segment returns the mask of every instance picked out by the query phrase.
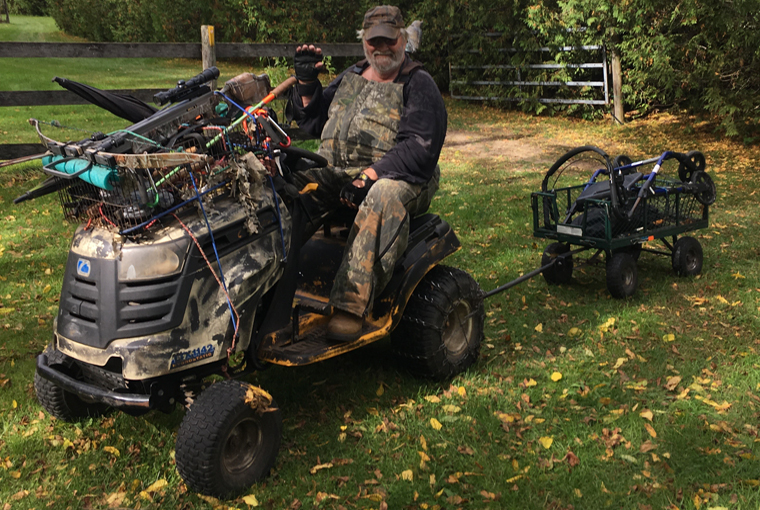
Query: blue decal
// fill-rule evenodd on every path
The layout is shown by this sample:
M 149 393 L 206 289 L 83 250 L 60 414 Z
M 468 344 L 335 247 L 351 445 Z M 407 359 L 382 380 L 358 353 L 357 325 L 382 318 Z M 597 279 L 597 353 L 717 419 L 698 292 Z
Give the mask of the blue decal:
M 172 356 L 170 369 L 178 368 L 186 365 L 200 361 L 204 359 L 211 358 L 215 352 L 215 348 L 211 343 L 203 347 L 194 349 L 190 351 L 181 351 L 174 354 Z
M 82 276 L 87 277 L 90 275 L 91 269 L 91 265 L 89 260 L 83 259 L 79 259 L 77 262 L 77 273 Z

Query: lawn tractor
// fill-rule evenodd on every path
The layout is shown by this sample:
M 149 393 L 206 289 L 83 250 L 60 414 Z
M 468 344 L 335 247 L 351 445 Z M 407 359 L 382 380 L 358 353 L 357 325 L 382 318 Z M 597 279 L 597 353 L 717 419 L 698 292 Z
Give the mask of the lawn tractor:
M 71 421 L 117 409 L 136 416 L 154 409 L 169 412 L 180 404 L 188 408 L 177 433 L 176 466 L 190 490 L 218 497 L 231 497 L 266 476 L 276 459 L 282 434 L 282 412 L 271 394 L 240 379 L 271 364 L 295 367 L 317 362 L 354 350 L 390 335 L 392 348 L 404 365 L 419 375 L 444 380 L 466 369 L 477 360 L 484 329 L 483 291 L 466 272 L 438 264 L 461 246 L 451 227 L 434 213 L 412 218 L 408 246 L 386 288 L 376 297 L 360 338 L 346 344 L 327 340 L 325 331 L 331 312 L 327 297 L 342 257 L 351 220 L 342 213 L 317 218 L 310 211 L 308 190 L 296 190 L 289 178 L 296 171 L 327 164 L 321 155 L 294 147 L 267 104 L 294 82 L 291 78 L 272 91 L 267 76 L 239 75 L 216 92 L 205 84 L 219 76 L 211 69 L 155 97 L 157 104 L 170 104 L 123 130 L 65 143 L 48 138 L 37 121 L 31 120 L 48 151 L 42 160 L 48 179 L 16 200 L 20 201 L 56 192 L 65 218 L 77 224 L 68 255 L 52 341 L 38 358 L 34 384 L 40 404 L 56 418 Z M 208 384 L 210 376 L 222 376 L 222 381 Z

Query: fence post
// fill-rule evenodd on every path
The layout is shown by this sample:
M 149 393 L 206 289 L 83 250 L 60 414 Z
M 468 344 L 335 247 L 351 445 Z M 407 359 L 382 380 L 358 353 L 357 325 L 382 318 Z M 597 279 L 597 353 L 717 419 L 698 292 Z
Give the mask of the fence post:
M 201 25 L 202 51 L 202 64 L 203 70 L 216 65 L 216 55 L 214 31 L 214 25 Z M 215 90 L 217 84 L 215 79 L 212 83 L 212 90 Z
M 620 55 L 618 47 L 619 41 L 614 40 L 611 50 L 612 54 L 612 71 L 613 91 L 614 113 L 614 121 L 617 123 L 622 125 L 624 122 L 624 110 L 622 88 L 622 71 Z

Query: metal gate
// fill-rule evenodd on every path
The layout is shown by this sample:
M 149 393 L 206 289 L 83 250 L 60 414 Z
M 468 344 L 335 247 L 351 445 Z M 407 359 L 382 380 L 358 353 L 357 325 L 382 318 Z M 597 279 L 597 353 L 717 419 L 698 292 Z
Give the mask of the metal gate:
M 556 48 L 542 47 L 529 50 L 514 48 L 486 48 L 459 50 L 450 53 L 449 72 L 451 97 L 456 99 L 486 101 L 533 101 L 543 103 L 599 105 L 610 105 L 609 80 L 606 50 L 604 46 L 567 46 Z M 502 34 L 485 34 L 485 40 L 500 38 Z

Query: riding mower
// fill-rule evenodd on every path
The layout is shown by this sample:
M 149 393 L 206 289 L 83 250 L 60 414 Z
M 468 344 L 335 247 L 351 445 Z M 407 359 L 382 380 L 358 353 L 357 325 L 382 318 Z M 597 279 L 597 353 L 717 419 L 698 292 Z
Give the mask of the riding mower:
M 391 347 L 405 367 L 422 376 L 442 380 L 460 373 L 477 360 L 484 331 L 483 291 L 466 272 L 438 264 L 461 246 L 452 228 L 434 213 L 411 218 L 408 246 L 386 288 L 375 298 L 360 338 L 348 343 L 333 342 L 325 336 L 330 313 L 328 294 L 344 251 L 348 222 L 337 216 L 317 218 L 310 214 L 308 189 L 298 190 L 288 181 L 292 171 L 327 164 L 321 155 L 293 147 L 266 104 L 286 88 L 287 83 L 271 91 L 266 76 L 240 75 L 218 92 L 203 85 L 213 73 L 207 73 L 157 97 L 172 104 L 127 129 L 74 142 L 60 143 L 38 132 L 49 152 L 43 160 L 45 172 L 51 176 L 33 196 L 57 191 L 65 217 L 78 224 L 68 255 L 52 341 L 38 358 L 34 384 L 40 404 L 53 416 L 70 422 L 116 409 L 135 416 L 154 410 L 170 412 L 179 404 L 188 407 L 176 436 L 176 466 L 190 490 L 218 497 L 234 496 L 265 477 L 275 462 L 282 436 L 282 412 L 272 395 L 244 381 L 245 376 L 271 365 L 298 367 L 338 356 L 391 335 Z M 224 380 L 208 384 L 213 375 Z

